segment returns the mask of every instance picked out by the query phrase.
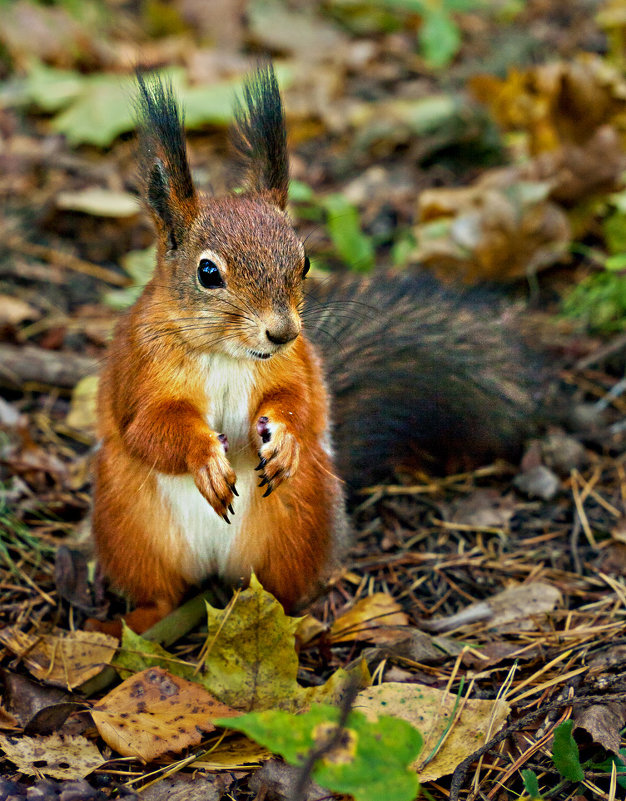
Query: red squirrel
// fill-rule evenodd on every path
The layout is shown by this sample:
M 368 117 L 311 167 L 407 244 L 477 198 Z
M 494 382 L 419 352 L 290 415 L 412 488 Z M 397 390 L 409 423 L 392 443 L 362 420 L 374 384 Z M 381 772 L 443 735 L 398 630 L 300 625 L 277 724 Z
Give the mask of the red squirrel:
M 365 281 L 341 278 L 322 284 L 306 299 L 303 287 L 310 261 L 287 216 L 288 163 L 282 102 L 272 66 L 260 68 L 245 85 L 231 137 L 240 172 L 241 193 L 212 198 L 195 190 L 188 163 L 182 118 L 171 87 L 139 77 L 141 195 L 156 225 L 158 246 L 155 272 L 139 299 L 118 324 L 101 378 L 98 405 L 101 445 L 96 458 L 93 526 L 98 558 L 106 576 L 137 605 L 125 618 L 128 626 L 141 633 L 177 606 L 188 588 L 214 573 L 233 583 L 246 582 L 252 571 L 288 610 L 314 594 L 346 542 L 348 529 L 340 467 L 344 476 L 356 469 L 363 481 L 400 456 L 398 444 L 420 456 L 445 445 L 454 452 L 463 426 L 471 432 L 464 437 L 479 457 L 497 452 L 501 442 L 519 440 L 532 401 L 521 376 L 517 346 L 480 304 L 458 300 L 428 278 L 378 275 Z M 336 442 L 334 446 L 326 375 L 333 386 Z M 322 358 L 324 338 L 339 343 L 333 356 Z

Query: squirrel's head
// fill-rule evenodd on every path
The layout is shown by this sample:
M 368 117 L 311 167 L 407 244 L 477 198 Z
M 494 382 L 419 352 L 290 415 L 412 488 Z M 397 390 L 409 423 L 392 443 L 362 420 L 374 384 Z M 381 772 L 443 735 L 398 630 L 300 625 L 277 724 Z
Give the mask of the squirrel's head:
M 148 84 L 138 75 L 140 116 L 141 176 L 144 200 L 156 224 L 158 236 L 158 264 L 151 286 L 161 330 L 178 337 L 191 350 L 221 352 L 242 358 L 266 359 L 286 349 L 300 335 L 301 323 L 302 284 L 310 263 L 285 211 L 288 189 L 288 167 L 285 127 L 281 99 L 272 66 L 257 71 L 244 87 L 244 104 L 237 107 L 231 141 L 237 155 L 243 193 L 214 198 L 197 192 L 193 184 L 186 152 L 183 122 L 171 87 L 157 80 Z

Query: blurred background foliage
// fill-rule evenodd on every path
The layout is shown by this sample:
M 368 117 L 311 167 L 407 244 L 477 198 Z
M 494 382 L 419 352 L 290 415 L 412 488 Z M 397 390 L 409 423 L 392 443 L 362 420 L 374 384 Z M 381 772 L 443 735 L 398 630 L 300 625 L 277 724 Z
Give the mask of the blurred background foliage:
M 241 78 L 260 58 L 273 57 L 285 98 L 292 154 L 292 211 L 319 271 L 345 265 L 362 272 L 378 267 L 433 269 L 441 280 L 543 290 L 555 311 L 577 321 L 581 328 L 609 333 L 626 327 L 626 205 L 623 180 L 626 133 L 626 82 L 623 75 L 626 16 L 625 0 L 211 0 L 140 0 L 1 0 L 0 5 L 0 104 L 4 261 L 35 258 L 36 247 L 50 248 L 117 272 L 130 284 L 141 284 L 150 275 L 151 229 L 136 203 L 133 158 L 133 69 L 155 70 L 171 79 L 185 109 L 194 175 L 200 188 L 221 192 L 228 183 L 229 157 L 225 133 Z M 43 293 L 60 313 L 72 314 L 82 305 L 102 300 L 118 309 L 137 296 L 134 289 L 107 290 L 83 276 L 73 276 L 66 297 L 48 287 Z M 25 274 L 9 267 L 12 285 L 33 286 L 33 265 Z

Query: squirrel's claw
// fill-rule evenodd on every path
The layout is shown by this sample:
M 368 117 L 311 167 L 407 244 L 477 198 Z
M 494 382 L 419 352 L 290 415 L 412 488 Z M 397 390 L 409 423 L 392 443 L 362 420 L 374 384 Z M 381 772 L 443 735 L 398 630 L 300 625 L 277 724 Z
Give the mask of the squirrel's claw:
M 285 480 L 290 478 L 297 469 L 299 461 L 299 444 L 295 436 L 285 423 L 272 420 L 269 416 L 260 416 L 258 420 L 256 431 L 261 440 L 259 451 L 260 462 L 255 469 L 260 475 L 259 488 L 267 487 L 262 497 L 268 497 Z

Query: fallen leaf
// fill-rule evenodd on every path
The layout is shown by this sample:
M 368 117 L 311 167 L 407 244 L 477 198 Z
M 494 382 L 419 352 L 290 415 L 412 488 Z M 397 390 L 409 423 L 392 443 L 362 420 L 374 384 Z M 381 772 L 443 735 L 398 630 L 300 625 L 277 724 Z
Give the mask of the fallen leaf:
M 234 606 L 226 610 L 216 609 L 207 604 L 208 622 L 208 641 L 211 645 L 205 659 L 206 673 L 202 680 L 203 685 L 229 706 L 243 711 L 277 708 L 293 711 L 316 701 L 338 700 L 354 677 L 362 687 L 368 680 L 367 669 L 361 666 L 351 674 L 339 668 L 323 686 L 304 688 L 297 683 L 298 659 L 295 647 L 295 635 L 300 620 L 286 616 L 280 603 L 263 588 L 253 575 L 249 588 L 240 593 Z
M 272 755 L 270 751 L 245 737 L 240 737 L 234 740 L 225 741 L 192 763 L 193 766 L 209 770 L 217 770 L 226 769 L 231 770 L 242 769 L 246 766 L 260 763 L 271 758 Z
M 406 636 L 409 623 L 408 616 L 401 610 L 401 606 L 388 593 L 375 593 L 359 600 L 346 612 L 337 617 L 331 627 L 329 637 L 332 643 L 364 640 L 369 642 L 380 643 L 393 642 Z
M 569 222 L 563 210 L 549 200 L 550 182 L 522 180 L 514 171 L 504 169 L 487 172 L 471 187 L 424 190 L 418 199 L 418 223 L 413 230 L 417 245 L 410 257 L 432 270 L 443 280 L 458 279 L 471 283 L 488 280 L 501 281 L 527 276 L 558 261 L 569 248 L 571 237 Z
M 529 497 L 538 497 L 544 500 L 550 500 L 555 497 L 559 490 L 561 485 L 558 477 L 554 472 L 544 465 L 538 465 L 517 475 L 513 481 L 514 486 Z
M 0 703 L 0 729 L 5 730 L 9 730 L 20 729 L 19 722 L 15 716 L 11 713 Z
M 240 593 L 234 606 L 227 610 L 216 609 L 207 604 L 208 624 L 207 641 L 210 645 L 200 668 L 177 659 L 160 646 L 145 639 L 124 626 L 121 648 L 113 664 L 120 672 L 135 672 L 157 665 L 184 679 L 196 682 L 229 707 L 243 711 L 255 709 L 277 708 L 293 711 L 304 709 L 314 702 L 339 704 L 348 688 L 356 681 L 359 687 L 367 687 L 371 679 L 366 663 L 362 660 L 350 670 L 338 669 L 323 685 L 304 688 L 297 682 L 298 658 L 295 646 L 297 631 L 300 619 L 288 617 L 280 603 L 262 588 L 253 575 L 248 589 Z
M 197 773 L 193 775 L 187 775 L 181 773 L 171 776 L 167 776 L 157 782 L 150 784 L 142 790 L 140 797 L 142 801 L 219 801 L 223 798 L 229 798 L 228 787 L 233 780 L 228 774 L 214 775 L 204 775 Z
M 108 291 L 104 298 L 104 302 L 114 309 L 120 310 L 132 305 L 142 292 L 144 286 L 152 275 L 156 262 L 156 249 L 154 245 L 142 250 L 130 251 L 121 260 L 123 268 L 133 280 L 132 285 L 124 289 Z
M 534 154 L 555 149 L 565 143 L 581 144 L 591 138 L 600 126 L 622 119 L 626 107 L 626 82 L 621 71 L 597 55 L 583 52 L 570 61 L 555 61 L 523 69 L 513 68 L 504 80 L 489 76 L 477 76 L 471 80 L 470 85 L 476 97 L 488 105 L 499 124 L 506 130 L 522 130 L 528 132 L 530 139 L 530 152 Z
M 463 645 L 453 639 L 444 637 L 432 636 L 413 628 L 405 638 L 385 645 L 384 652 L 393 657 L 428 664 L 436 664 L 446 661 L 449 657 L 458 655 L 463 649 Z
M 60 192 L 56 197 L 56 206 L 60 209 L 80 212 L 94 216 L 118 218 L 132 217 L 138 214 L 140 210 L 138 199 L 129 193 L 120 191 L 115 191 L 97 186 L 93 186 L 77 191 L 68 191 Z
M 146 763 L 168 752 L 178 752 L 201 741 L 204 733 L 216 729 L 212 719 L 236 716 L 238 712 L 219 702 L 198 684 L 175 676 L 160 668 L 147 669 L 129 678 L 105 696 L 92 710 L 92 716 L 100 734 L 107 744 L 124 756 L 136 756 Z
M 16 718 L 22 728 L 26 728 L 29 724 L 40 711 L 63 702 L 71 700 L 71 696 L 60 689 L 46 686 L 32 680 L 23 675 L 4 670 L 1 677 L 4 688 L 4 701 L 7 711 Z
M 92 61 L 106 56 L 109 49 L 106 38 L 98 34 L 102 25 L 102 18 L 96 8 L 88 4 L 81 8 L 80 15 L 73 13 L 71 8 L 60 5 L 51 6 L 26 0 L 15 0 L 4 7 L 0 20 L 0 39 L 3 45 L 11 55 L 11 60 L 23 68 L 31 62 L 33 56 L 60 65 L 74 64 L 77 59 L 86 58 Z
M 12 738 L 0 734 L 0 746 L 10 760 L 16 764 L 22 773 L 37 776 L 42 774 L 65 780 L 83 778 L 106 762 L 95 745 L 83 736 L 64 736 L 57 733 L 46 736 Z
M 489 629 L 498 629 L 502 634 L 509 629 L 505 628 L 514 623 L 513 631 L 527 630 L 534 626 L 531 616 L 546 616 L 562 603 L 562 595 L 556 587 L 542 582 L 532 582 L 507 589 L 486 600 L 469 605 L 454 615 L 425 623 L 431 631 L 440 631 L 449 630 L 480 621 L 487 621 Z
M 311 615 L 308 614 L 300 618 L 296 632 L 296 638 L 300 645 L 303 645 L 308 643 L 324 632 L 328 631 L 328 626 Z
M 621 733 L 626 721 L 626 706 L 622 703 L 615 703 L 597 704 L 576 710 L 573 715 L 574 725 L 573 731 L 584 730 L 590 737 L 592 742 L 619 756 L 621 743 Z
M 181 678 L 203 684 L 204 670 L 197 671 L 195 665 L 176 659 L 159 644 L 144 638 L 137 634 L 123 622 L 122 640 L 114 660 L 113 665 L 123 678 L 138 673 L 150 667 L 160 667 Z
M 376 716 L 374 724 L 358 711 L 351 711 L 348 716 L 338 743 L 317 760 L 312 770 L 312 778 L 322 786 L 337 792 L 349 794 L 357 801 L 378 801 L 382 798 L 392 801 L 412 801 L 420 789 L 416 777 L 407 767 L 422 748 L 422 735 L 406 721 L 384 715 Z M 295 716 L 280 710 L 269 710 L 247 714 L 231 721 L 225 720 L 219 724 L 241 731 L 280 755 L 290 764 L 301 765 L 311 751 L 321 748 L 333 738 L 341 712 L 338 708 L 325 705 L 316 705 L 306 712 Z
M 296 789 L 300 780 L 302 769 L 279 760 L 271 760 L 262 766 L 260 770 L 256 771 L 250 776 L 249 783 L 250 788 L 257 794 L 264 792 L 274 801 L 292 801 L 296 796 Z M 328 801 L 330 793 L 315 782 L 309 782 L 304 792 L 304 796 L 300 795 L 300 801 Z
M 0 326 L 8 325 L 14 326 L 18 325 L 26 320 L 38 320 L 41 316 L 41 312 L 26 302 L 12 295 L 0 294 Z
M 40 635 L 23 633 L 18 627 L 8 627 L 0 631 L 0 640 L 14 653 L 22 659 L 29 672 L 36 678 L 49 684 L 70 689 L 78 686 L 101 672 L 112 659 L 118 644 L 116 639 L 98 632 L 73 631 L 69 632 L 58 631 L 54 633 Z
M 450 513 L 449 519 L 453 522 L 478 528 L 489 527 L 505 528 L 516 511 L 517 504 L 511 493 L 504 495 L 494 489 L 481 488 L 475 491 L 469 495 L 451 503 L 445 507 Z
M 303 7 L 297 10 L 291 9 L 281 2 L 262 0 L 253 0 L 247 6 L 247 15 L 251 34 L 262 46 L 265 50 L 272 51 L 276 50 L 297 53 L 299 57 L 308 60 L 322 60 L 346 46 L 346 37 L 337 28 L 324 18 Z
M 72 392 L 70 408 L 66 418 L 66 423 L 69 427 L 89 433 L 95 432 L 97 424 L 97 413 L 96 408 L 98 387 L 99 381 L 98 376 L 86 376 L 77 383 Z
M 511 709 L 506 702 L 475 699 L 458 699 L 456 695 L 426 685 L 387 682 L 362 691 L 358 694 L 354 708 L 362 711 L 371 721 L 383 713 L 409 722 L 421 732 L 424 738 L 424 746 L 413 766 L 418 773 L 421 782 L 431 781 L 453 772 L 457 765 L 483 745 L 489 732 L 490 737 L 501 730 Z M 440 748 L 436 750 L 442 736 L 448 733 Z M 461 708 L 460 716 L 456 719 L 456 711 Z
M 59 730 L 71 714 L 80 710 L 86 709 L 86 705 L 73 701 L 62 701 L 43 708 L 35 714 L 24 728 L 24 733 L 28 735 L 48 735 Z
M 4 399 L 0 397 L 0 425 L 9 428 L 15 428 L 18 424 L 20 420 L 20 413 L 15 407 Z
M 107 613 L 108 603 L 99 592 L 98 582 L 94 582 L 93 588 L 88 579 L 89 568 L 86 555 L 80 551 L 71 549 L 66 546 L 60 546 L 56 551 L 54 577 L 56 589 L 60 596 L 87 615 L 94 616 Z

